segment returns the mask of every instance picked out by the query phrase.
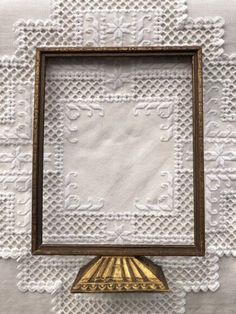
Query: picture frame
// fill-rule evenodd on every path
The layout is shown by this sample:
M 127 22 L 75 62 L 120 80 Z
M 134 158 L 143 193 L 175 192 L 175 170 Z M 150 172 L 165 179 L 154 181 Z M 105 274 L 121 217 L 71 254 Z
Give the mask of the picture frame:
M 112 48 L 108 47 L 104 48 L 71 48 L 67 47 L 53 48 L 37 48 L 36 53 L 35 76 L 35 97 L 34 116 L 33 139 L 33 160 L 32 193 L 32 254 L 37 255 L 80 255 L 139 256 L 203 256 L 205 253 L 205 236 L 204 213 L 204 167 L 203 144 L 203 89 L 202 66 L 202 51 L 201 47 L 195 46 L 164 46 L 162 47 L 126 47 Z M 94 245 L 88 244 L 44 244 L 42 235 L 43 231 L 43 205 L 42 201 L 43 189 L 43 162 L 44 140 L 44 120 L 45 98 L 45 84 L 46 62 L 47 58 L 65 58 L 87 56 L 111 56 L 115 58 L 117 56 L 151 56 L 191 57 L 192 75 L 192 94 L 193 103 L 192 109 L 193 131 L 193 175 L 194 221 L 194 245 L 136 245 L 98 244 Z

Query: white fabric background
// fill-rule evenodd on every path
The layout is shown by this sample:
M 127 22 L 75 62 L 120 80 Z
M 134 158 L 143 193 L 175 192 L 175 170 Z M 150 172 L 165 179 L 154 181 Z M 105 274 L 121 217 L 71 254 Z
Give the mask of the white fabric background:
M 236 286 L 233 279 L 236 267 L 236 261 L 232 258 L 224 258 L 221 263 L 222 269 L 220 273 L 222 285 L 221 289 L 214 293 L 201 293 L 188 296 L 187 307 L 186 313 L 204 314 L 223 313 L 228 314 L 236 312 L 235 309 L 236 302 L 234 293 Z M 15 287 L 15 262 L 1 261 L 0 282 L 1 286 L 0 291 L 0 312 L 4 314 L 13 313 L 40 313 L 45 314 L 49 313 L 50 307 L 50 295 L 39 295 L 27 293 L 23 294 L 17 291 Z M 0 0 L 0 51 L 1 55 L 10 54 L 14 51 L 13 41 L 12 24 L 19 18 L 43 19 L 48 17 L 49 13 L 49 1 L 43 0 L 39 1 L 25 0 Z M 234 30 L 236 26 L 236 0 L 227 1 L 219 0 L 208 0 L 207 2 L 202 0 L 189 0 L 189 15 L 193 17 L 212 15 L 210 16 L 220 15 L 226 20 L 225 29 L 225 49 L 227 53 L 236 53 L 236 35 Z
M 45 243 L 88 243 L 134 243 L 163 243 L 189 244 L 193 243 L 193 207 L 183 208 L 183 215 L 174 216 L 178 206 L 173 207 L 174 202 L 170 196 L 174 195 L 175 187 L 171 185 L 175 177 L 177 161 L 172 152 L 176 144 L 173 128 L 167 129 L 180 107 L 185 112 L 191 112 L 192 85 L 188 83 L 191 78 L 191 60 L 186 61 L 167 58 L 161 59 L 123 58 L 106 58 L 106 60 L 86 58 L 82 61 L 55 61 L 48 64 L 46 79 L 45 142 L 45 156 L 48 158 L 44 168 L 44 209 L 43 235 Z M 57 168 L 53 156 L 57 144 L 55 133 L 51 130 L 52 116 L 55 127 L 61 123 L 61 115 L 57 113 L 66 108 L 65 121 L 72 131 L 67 131 L 62 144 L 64 163 L 63 173 L 66 182 L 74 183 L 76 188 L 62 186 L 61 191 L 68 190 L 66 198 L 65 213 L 61 213 L 60 205 L 56 211 L 48 209 L 51 203 L 47 201 L 47 189 L 52 188 L 49 173 Z M 139 85 L 135 79 L 151 71 L 169 71 L 178 72 L 177 68 L 183 70 L 183 77 L 178 77 L 178 86 L 186 86 L 185 92 L 176 94 L 165 90 L 167 82 L 162 75 L 154 82 L 159 85 L 158 92 L 150 100 L 154 109 L 149 110 L 147 115 L 144 108 L 147 104 L 135 90 Z M 101 226 L 92 232 L 82 232 L 76 224 L 80 218 L 78 214 L 82 215 L 88 225 L 93 226 L 91 215 L 97 214 Z M 92 84 L 98 77 L 101 81 L 94 88 L 103 99 L 99 101 L 98 96 L 90 101 L 90 90 L 84 95 L 83 74 L 91 75 L 87 84 Z M 144 214 L 157 215 L 148 221 L 149 230 L 146 234 L 140 225 L 138 231 L 135 226 Z M 61 226 L 56 223 L 58 215 L 66 220 L 66 229 L 70 235 L 65 237 L 66 231 L 61 234 Z M 66 74 L 73 78 L 72 87 L 65 95 L 60 90 L 68 90 Z M 179 230 L 182 220 L 190 222 L 186 231 Z M 192 170 L 192 160 L 185 160 L 186 169 Z M 190 180 L 189 202 L 192 202 L 193 190 Z M 191 146 L 185 148 L 191 156 L 192 150 Z M 138 101 L 132 98 L 133 93 L 140 97 Z M 115 76 L 121 73 L 120 80 L 114 81 Z M 130 100 L 117 100 L 122 97 L 130 97 Z M 58 107 L 57 111 L 53 108 L 56 100 Z M 193 126 L 189 125 L 190 139 Z M 155 224 L 156 228 L 155 233 L 151 226 Z M 122 215 L 118 222 L 116 215 Z M 167 228 L 157 228 L 166 224 Z M 59 181 L 55 188 L 61 187 Z M 95 105 L 96 111 L 89 106 Z M 63 84 L 63 88 L 54 88 Z M 70 219 L 66 218 L 70 211 Z M 112 101 L 107 97 L 114 97 Z M 165 221 L 167 215 L 169 222 Z M 65 101 L 65 97 L 71 97 Z

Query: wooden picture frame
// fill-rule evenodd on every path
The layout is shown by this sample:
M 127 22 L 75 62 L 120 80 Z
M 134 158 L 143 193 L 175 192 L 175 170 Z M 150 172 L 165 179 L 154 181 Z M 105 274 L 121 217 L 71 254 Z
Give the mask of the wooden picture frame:
M 203 145 L 203 93 L 202 70 L 202 52 L 201 47 L 195 46 L 190 46 L 170 47 L 164 46 L 162 47 L 145 47 L 113 48 L 36 48 L 36 55 L 35 78 L 35 97 L 34 118 L 33 141 L 33 168 L 32 191 L 32 254 L 43 255 L 118 255 L 123 256 L 127 255 L 140 256 L 144 255 L 153 256 L 203 256 L 205 252 L 204 200 L 204 168 Z M 143 56 L 147 55 L 158 56 L 184 56 L 192 58 L 193 120 L 193 179 L 194 189 L 193 193 L 194 197 L 194 245 L 107 245 L 43 244 L 42 230 L 43 208 L 42 204 L 43 186 L 43 158 L 44 136 L 44 117 L 45 95 L 45 67 L 47 58 L 65 57 L 94 56 Z

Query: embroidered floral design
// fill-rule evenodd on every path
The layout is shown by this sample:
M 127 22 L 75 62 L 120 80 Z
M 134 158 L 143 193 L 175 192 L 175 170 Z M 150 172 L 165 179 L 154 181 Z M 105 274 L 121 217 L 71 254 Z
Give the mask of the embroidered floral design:
M 173 123 L 174 107 L 177 103 L 175 98 L 169 100 L 164 98 L 160 98 L 162 99 L 154 99 L 148 100 L 144 102 L 142 101 L 138 101 L 133 111 L 135 116 L 139 116 L 142 112 L 143 113 L 147 116 L 156 113 L 160 118 L 164 120 L 164 122 L 160 124 L 160 130 L 164 131 L 160 138 L 161 142 L 167 142 L 172 139 L 173 135 Z
M 105 34 L 110 34 L 112 35 L 111 38 L 118 43 L 122 42 L 123 40 L 123 35 L 125 34 L 129 34 L 131 33 L 130 26 L 131 28 L 131 23 L 129 23 L 125 22 L 125 19 L 123 15 L 117 16 L 119 15 L 116 15 L 113 20 L 112 22 L 107 22 L 105 25 Z
M 97 211 L 104 207 L 104 200 L 100 199 L 96 202 L 89 198 L 86 202 L 82 202 L 78 195 L 74 194 L 78 187 L 77 183 L 73 182 L 73 178 L 74 179 L 79 175 L 75 172 L 71 172 L 66 175 L 65 180 L 65 199 L 64 204 L 65 210 L 72 211 Z
M 122 88 L 125 87 L 129 87 L 130 83 L 130 74 L 128 73 L 124 73 L 123 69 L 122 68 L 118 68 L 111 73 L 106 73 L 106 77 L 105 84 L 107 88 L 113 90 L 113 91 L 117 91 Z
M 167 178 L 167 182 L 161 184 L 161 187 L 163 191 L 163 194 L 159 195 L 157 202 L 153 202 L 152 200 L 148 199 L 147 199 L 145 203 L 141 203 L 139 199 L 135 199 L 135 207 L 140 210 L 145 212 L 146 210 L 147 212 L 152 211 L 158 213 L 162 215 L 166 213 L 167 214 L 168 214 L 173 211 L 174 211 L 173 205 L 173 179 L 171 173 L 162 171 L 160 175 Z
M 132 235 L 133 230 L 129 230 L 130 228 L 129 229 L 126 222 L 126 224 L 121 222 L 116 222 L 113 227 L 113 230 L 108 230 L 107 229 L 106 234 L 108 237 L 109 241 L 121 244 L 122 243 L 125 241 L 129 240 Z
M 236 152 L 232 151 L 232 149 L 227 150 L 227 144 L 216 144 L 215 142 L 214 146 L 214 150 L 209 150 L 207 147 L 204 154 L 204 157 L 207 162 L 215 161 L 216 165 L 216 167 L 226 167 L 227 163 L 231 161 L 235 161 L 236 159 Z M 192 155 L 192 151 L 187 151 L 186 154 L 186 160 L 189 161 L 193 159 Z
M 0 153 L 0 163 L 10 163 L 12 169 L 16 169 L 20 170 L 21 169 L 23 164 L 28 163 L 29 163 L 32 161 L 31 156 L 31 154 L 23 152 L 21 147 L 15 147 L 12 152 L 6 153 Z

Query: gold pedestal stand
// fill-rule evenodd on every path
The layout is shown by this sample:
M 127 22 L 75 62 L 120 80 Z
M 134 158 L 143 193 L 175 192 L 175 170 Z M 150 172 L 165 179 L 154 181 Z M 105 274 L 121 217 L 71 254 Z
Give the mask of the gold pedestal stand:
M 148 259 L 144 257 L 118 256 L 101 256 L 94 259 L 86 265 L 81 268 L 72 286 L 71 291 L 73 293 L 103 293 L 107 292 L 111 293 L 122 292 L 168 292 L 169 290 L 166 280 L 161 268 Z

